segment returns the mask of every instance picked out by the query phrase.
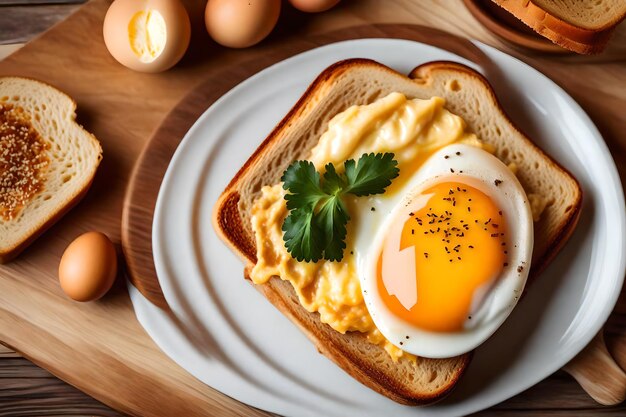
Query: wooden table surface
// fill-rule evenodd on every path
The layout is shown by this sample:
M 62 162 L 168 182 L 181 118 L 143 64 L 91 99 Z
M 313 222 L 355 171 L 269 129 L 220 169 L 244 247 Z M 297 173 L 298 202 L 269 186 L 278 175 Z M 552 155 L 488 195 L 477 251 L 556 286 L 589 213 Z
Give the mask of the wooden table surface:
M 0 345 L 0 416 L 39 416 L 60 415 L 119 416 L 120 414 L 86 395 L 23 358 L 18 354 Z M 485 416 L 513 415 L 562 416 L 593 416 L 598 415 L 626 416 L 626 405 L 609 408 L 599 407 L 564 371 L 558 371 L 547 379 L 515 397 L 478 415 Z M 77 8 L 77 4 L 14 5 L 6 6 L 7 2 L 16 4 L 17 0 L 0 0 L 0 59 L 8 55 L 51 25 L 65 17 Z M 602 62 L 619 62 L 626 65 L 626 34 L 626 27 L 622 24 L 608 53 L 592 59 Z M 408 6 L 412 0 L 395 1 L 396 10 L 406 6 L 407 12 L 416 10 Z M 488 36 L 494 46 L 502 47 L 500 41 L 495 38 Z M 56 0 L 62 3 L 76 3 L 82 0 Z M 376 20 L 390 21 L 391 13 Z M 41 0 L 19 0 L 23 2 L 41 3 Z M 615 87 L 626 88 L 626 80 L 621 80 L 622 84 Z M 613 325 L 623 325 L 623 321 L 616 321 Z M 369 20 L 363 13 L 362 20 Z M 611 326 L 609 322 L 609 345 Z M 444 0 L 452 3 L 458 0 Z M 458 7 L 463 8 L 459 0 Z M 411 19 L 401 19 L 406 22 Z

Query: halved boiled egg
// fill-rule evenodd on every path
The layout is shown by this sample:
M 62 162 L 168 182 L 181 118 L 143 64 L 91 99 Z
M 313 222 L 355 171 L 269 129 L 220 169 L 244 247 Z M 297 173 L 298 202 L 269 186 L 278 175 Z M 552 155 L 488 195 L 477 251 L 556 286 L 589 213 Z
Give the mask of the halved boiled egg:
M 522 293 L 529 271 L 533 245 L 533 222 L 528 198 L 514 174 L 496 157 L 478 147 L 454 143 L 434 153 L 393 196 L 370 197 L 371 210 L 360 213 L 356 219 L 354 244 L 357 254 L 357 269 L 367 307 L 377 327 L 390 342 L 405 351 L 420 356 L 435 358 L 451 357 L 473 350 L 495 332 L 512 311 Z
M 179 0 L 116 0 L 111 5 L 105 17 L 103 27 L 103 35 L 106 46 L 113 57 L 123 65 L 136 71 L 147 72 L 158 72 L 167 70 L 176 64 L 184 55 L 189 45 L 191 32 L 189 17 L 185 8 Z

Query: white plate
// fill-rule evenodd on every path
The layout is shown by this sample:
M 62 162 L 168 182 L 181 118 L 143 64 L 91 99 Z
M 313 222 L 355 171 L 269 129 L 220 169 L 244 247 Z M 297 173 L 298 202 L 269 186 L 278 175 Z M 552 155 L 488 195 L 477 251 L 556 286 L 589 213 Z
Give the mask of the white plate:
M 563 366 L 590 341 L 604 323 L 616 301 L 624 275 L 625 210 L 623 193 L 613 160 L 595 126 L 573 99 L 546 77 L 525 64 L 488 46 L 477 44 L 496 64 L 505 78 L 497 84 L 508 88 L 497 93 L 516 122 L 578 178 L 584 190 L 583 216 L 569 244 L 535 284 L 502 328 L 477 351 L 467 373 L 449 399 L 424 409 L 401 406 L 359 384 L 318 352 L 306 337 L 242 278 L 242 264 L 215 235 L 211 222 L 212 206 L 228 181 L 322 69 L 339 60 L 352 57 L 372 58 L 406 74 L 415 66 L 431 60 L 451 60 L 479 67 L 449 52 L 412 41 L 388 39 L 366 39 L 336 43 L 303 53 L 266 69 L 237 86 L 207 110 L 185 136 L 171 162 L 160 191 L 153 224 L 154 257 L 160 284 L 173 313 L 170 317 L 148 303 L 133 287 L 130 292 L 139 321 L 164 352 L 201 381 L 236 399 L 265 410 L 291 416 L 460 415 L 484 409 L 527 389 Z

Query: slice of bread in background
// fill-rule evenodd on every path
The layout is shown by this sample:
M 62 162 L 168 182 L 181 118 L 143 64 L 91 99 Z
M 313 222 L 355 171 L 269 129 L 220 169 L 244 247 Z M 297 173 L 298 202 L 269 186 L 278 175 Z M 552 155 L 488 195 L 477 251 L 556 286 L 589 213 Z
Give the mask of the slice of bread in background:
M 591 54 L 598 53 L 604 50 L 615 28 L 626 16 L 626 1 L 622 0 L 492 0 L 504 8 L 538 33 L 565 48 L 581 54 Z
M 101 159 L 102 151 L 97 139 L 75 122 L 76 103 L 69 97 L 51 86 L 38 81 L 15 77 L 0 77 L 0 123 L 9 123 L 0 129 L 0 185 L 3 197 L 0 201 L 0 263 L 7 262 L 18 254 L 81 199 L 89 188 Z M 32 174 L 32 170 L 20 169 L 11 179 L 6 175 L 7 171 L 18 169 L 7 162 L 17 160 L 6 155 L 10 149 L 15 150 L 15 143 L 9 144 L 10 138 L 5 134 L 16 122 L 30 124 L 39 136 L 39 144 L 43 143 L 38 156 L 41 166 L 37 175 L 37 192 L 18 202 L 20 189 L 16 182 L 32 186 L 33 182 L 26 177 Z M 16 205 L 16 210 L 7 210 L 7 205 Z
M 447 108 L 465 119 L 470 129 L 486 142 L 498 148 L 497 155 L 506 162 L 515 161 L 519 168 L 520 180 L 528 193 L 550 197 L 550 202 L 535 229 L 535 248 L 532 272 L 541 270 L 560 248 L 575 226 L 581 208 L 581 191 L 575 179 L 529 140 L 511 123 L 497 102 L 490 86 L 482 76 L 465 66 L 448 62 L 436 62 L 420 66 L 411 73 L 411 79 L 371 60 L 351 59 L 339 62 L 326 69 L 311 85 L 297 103 L 259 147 L 230 182 L 216 204 L 213 219 L 216 232 L 246 263 L 246 274 L 256 261 L 255 242 L 250 220 L 250 209 L 262 186 L 278 183 L 286 167 L 296 159 L 306 159 L 333 117 L 350 106 L 370 103 L 393 92 L 401 92 L 411 98 L 427 99 L 437 95 L 447 98 Z M 470 354 L 444 360 L 419 358 L 415 366 L 405 358 L 395 363 L 380 346 L 371 344 L 358 332 L 340 334 L 321 322 L 317 313 L 309 313 L 300 304 L 290 283 L 274 277 L 265 284 L 256 286 L 279 310 L 293 321 L 316 344 L 318 349 L 360 382 L 395 401 L 406 404 L 429 404 L 442 398 L 454 387 L 469 363 Z

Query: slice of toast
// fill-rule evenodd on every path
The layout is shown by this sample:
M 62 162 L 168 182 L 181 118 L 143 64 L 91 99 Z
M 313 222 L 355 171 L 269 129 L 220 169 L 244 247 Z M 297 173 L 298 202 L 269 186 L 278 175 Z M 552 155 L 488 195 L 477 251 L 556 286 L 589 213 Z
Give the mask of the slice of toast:
M 626 16 L 626 1 L 622 0 L 492 0 L 515 16 L 538 33 L 555 43 L 569 50 L 582 54 L 592 54 L 599 53 L 604 50 L 615 28 Z
M 516 128 L 504 113 L 487 81 L 478 73 L 465 66 L 449 62 L 434 62 L 418 67 L 407 77 L 377 62 L 363 59 L 350 59 L 332 65 L 315 80 L 296 104 L 259 147 L 230 182 L 216 204 L 213 219 L 217 233 L 247 265 L 245 276 L 256 261 L 255 242 L 250 220 L 250 209 L 262 186 L 278 183 L 285 168 L 295 160 L 307 158 L 333 116 L 353 105 L 368 104 L 392 92 L 401 92 L 409 97 L 427 99 L 437 95 L 447 99 L 446 108 L 467 120 L 469 129 L 486 142 L 497 147 L 497 156 L 506 163 L 515 162 L 519 169 L 519 179 L 527 192 L 540 194 L 550 199 L 539 222 L 535 226 L 535 244 L 532 274 L 541 270 L 556 253 L 573 230 L 580 212 L 582 195 L 578 183 L 570 174 L 544 153 Z M 290 283 L 274 277 L 265 284 L 256 286 L 279 310 L 293 321 L 316 344 L 318 349 L 364 385 L 400 403 L 416 405 L 428 404 L 441 399 L 453 388 L 469 363 L 471 354 L 443 360 L 419 358 L 415 366 L 407 360 L 393 361 L 380 346 L 369 343 L 359 332 L 340 334 L 321 322 L 317 313 L 309 313 L 301 305 Z
M 76 103 L 69 97 L 51 86 L 38 81 L 16 77 L 0 77 L 0 264 L 11 260 L 80 200 L 88 190 L 102 157 L 102 150 L 96 138 L 75 122 Z

